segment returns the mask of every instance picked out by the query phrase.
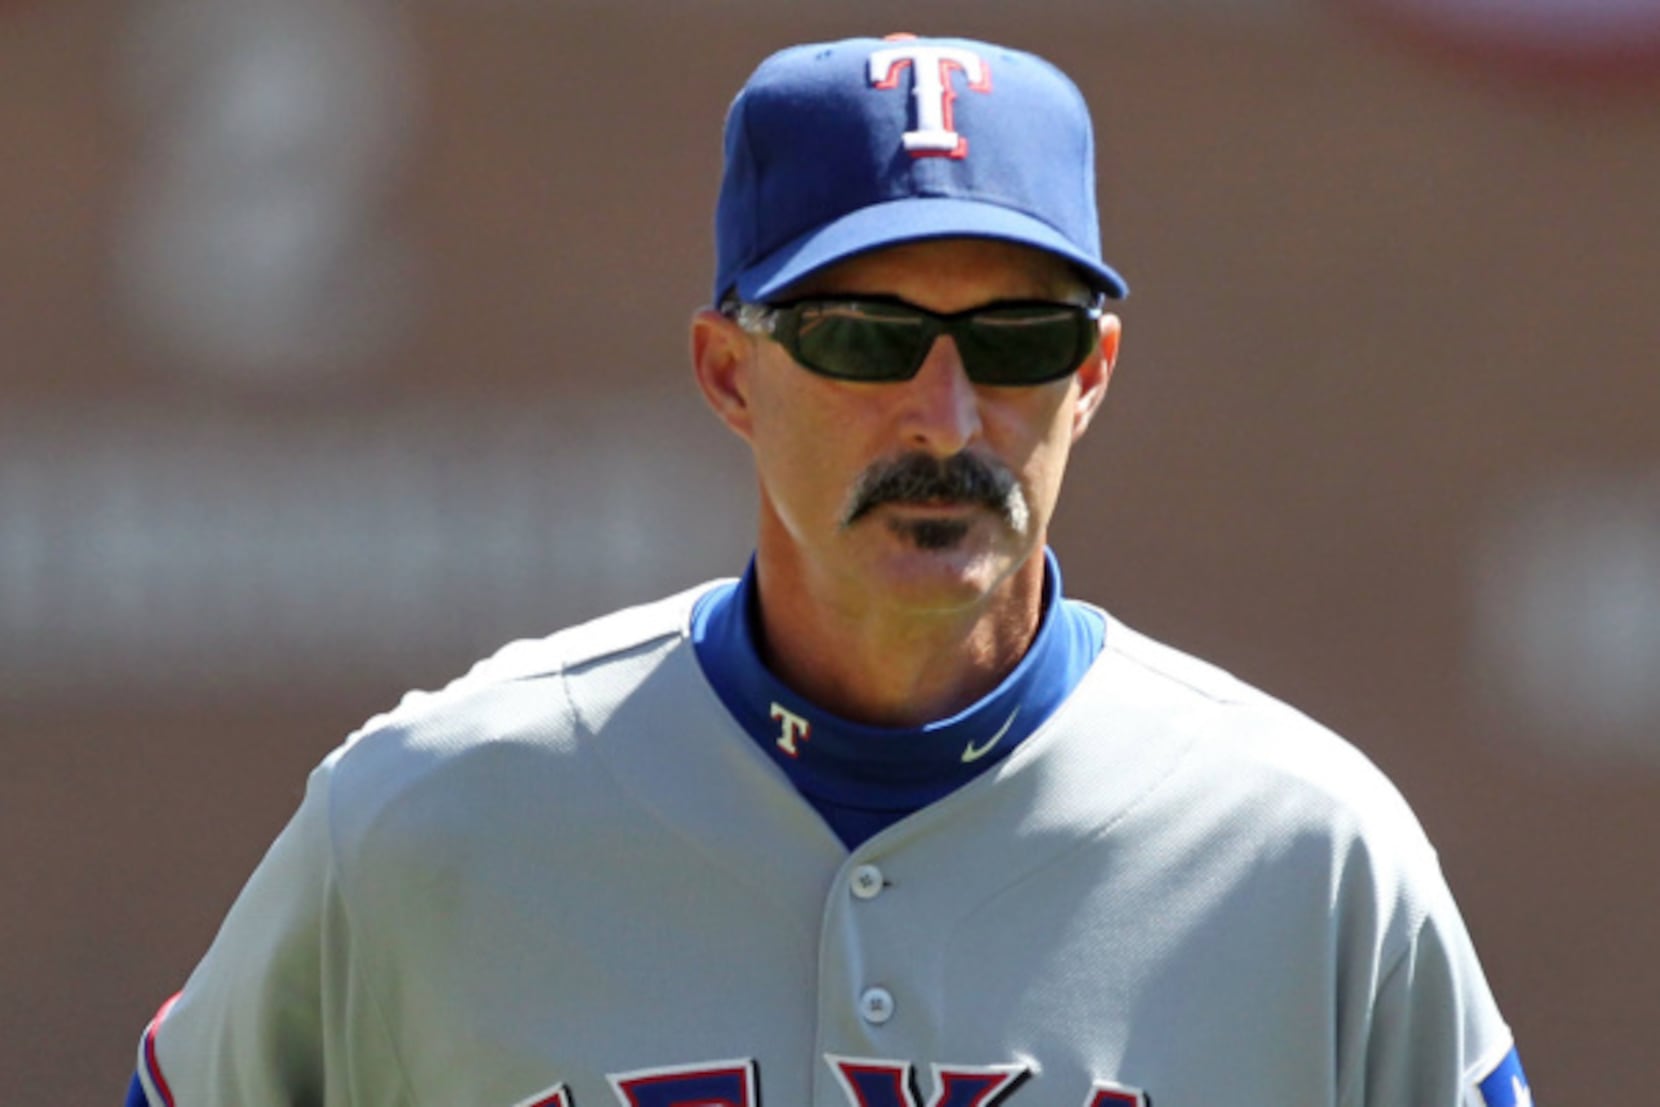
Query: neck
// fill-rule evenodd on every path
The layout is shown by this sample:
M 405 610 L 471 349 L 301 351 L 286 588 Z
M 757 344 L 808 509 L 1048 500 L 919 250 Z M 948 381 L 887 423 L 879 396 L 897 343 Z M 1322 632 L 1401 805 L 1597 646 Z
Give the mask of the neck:
M 921 606 L 891 600 L 863 587 L 838 588 L 833 580 L 819 579 L 786 556 L 770 556 L 764 542 L 757 553 L 762 658 L 777 676 L 808 699 L 852 721 L 877 726 L 914 726 L 958 713 L 990 692 L 1017 666 L 1036 635 L 1043 615 L 1045 563 L 1041 548 L 968 603 Z

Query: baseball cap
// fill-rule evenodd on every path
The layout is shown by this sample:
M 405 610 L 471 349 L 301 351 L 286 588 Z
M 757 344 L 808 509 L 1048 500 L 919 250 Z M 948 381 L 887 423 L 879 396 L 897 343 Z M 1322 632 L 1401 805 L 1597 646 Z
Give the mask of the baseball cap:
M 856 254 L 905 242 L 959 236 L 994 238 L 1036 247 L 1070 261 L 1093 287 L 1116 299 L 1129 291 L 1121 277 L 1102 260 L 1096 204 L 1093 131 L 1087 107 L 1076 85 L 1056 67 L 1033 54 L 970 39 L 897 35 L 796 46 L 777 52 L 759 66 L 731 104 L 724 133 L 725 166 L 716 214 L 717 263 L 713 300 L 766 301 L 814 273 Z

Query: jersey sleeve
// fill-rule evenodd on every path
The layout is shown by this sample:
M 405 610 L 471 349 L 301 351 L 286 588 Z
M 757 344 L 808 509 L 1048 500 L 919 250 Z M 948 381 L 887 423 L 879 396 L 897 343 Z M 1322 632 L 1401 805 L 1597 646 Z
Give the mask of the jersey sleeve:
M 1407 947 L 1385 966 L 1374 997 L 1360 1093 L 1345 1098 L 1356 1107 L 1377 1107 L 1407 1103 L 1438 1107 L 1511 1107 L 1530 1102 L 1523 1077 L 1513 1086 L 1493 1079 L 1501 1067 L 1521 1075 L 1511 1035 L 1494 1001 L 1461 916 L 1437 868 L 1430 906 Z
M 190 1107 L 232 1103 L 247 1107 L 309 1107 L 362 1101 L 346 1075 L 374 1052 L 376 1023 L 370 1002 L 351 984 L 351 934 L 342 899 L 329 827 L 330 760 L 312 774 L 302 803 L 239 894 L 208 951 L 179 994 L 162 1007 L 139 1042 L 138 1077 L 148 1107 Z

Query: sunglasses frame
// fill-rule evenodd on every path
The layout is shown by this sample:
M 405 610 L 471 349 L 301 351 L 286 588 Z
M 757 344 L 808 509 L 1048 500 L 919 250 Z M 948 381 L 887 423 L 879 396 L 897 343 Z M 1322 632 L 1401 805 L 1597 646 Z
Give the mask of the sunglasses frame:
M 796 362 L 811 372 L 831 379 L 861 383 L 894 383 L 914 378 L 939 338 L 949 334 L 962 352 L 965 372 L 973 384 L 1003 387 L 1035 386 L 1063 379 L 1079 369 L 1099 342 L 1099 321 L 1105 313 L 1106 295 L 1098 293 L 1091 304 L 1031 299 L 996 301 L 955 313 L 938 313 L 893 296 L 873 295 L 814 296 L 780 303 L 723 303 L 721 311 L 747 332 L 774 340 L 784 347 Z M 903 372 L 880 376 L 843 373 L 811 361 L 804 355 L 800 341 L 802 319 L 806 312 L 839 308 L 855 310 L 865 308 L 902 309 L 925 329 L 925 339 L 919 343 L 919 353 Z M 1059 309 L 1069 315 L 1077 334 L 1072 356 L 1066 367 L 1032 376 L 1011 378 L 1002 372 L 986 373 L 969 351 L 978 349 L 977 343 L 964 341 L 977 316 L 1033 309 L 1051 311 Z

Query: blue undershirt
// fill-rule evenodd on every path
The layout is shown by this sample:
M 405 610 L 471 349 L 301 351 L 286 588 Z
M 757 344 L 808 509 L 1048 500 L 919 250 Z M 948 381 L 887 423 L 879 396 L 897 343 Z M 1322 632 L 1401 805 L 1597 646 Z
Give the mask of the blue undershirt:
M 1001 760 L 1049 717 L 1074 689 L 1103 647 L 1105 627 L 1099 612 L 1063 597 L 1059 565 L 1051 552 L 1045 551 L 1044 611 L 1036 637 L 1019 664 L 997 688 L 958 714 L 913 728 L 886 728 L 861 725 L 818 707 L 782 683 L 761 661 L 758 592 L 753 559 L 741 580 L 717 587 L 700 598 L 691 618 L 692 641 L 698 661 L 723 704 L 850 849 L 923 806 L 940 799 Z

